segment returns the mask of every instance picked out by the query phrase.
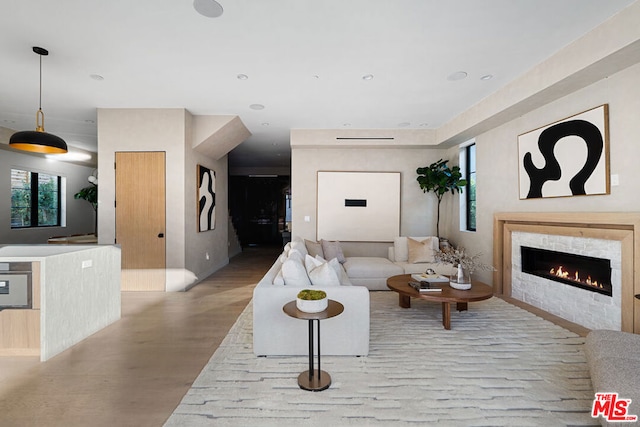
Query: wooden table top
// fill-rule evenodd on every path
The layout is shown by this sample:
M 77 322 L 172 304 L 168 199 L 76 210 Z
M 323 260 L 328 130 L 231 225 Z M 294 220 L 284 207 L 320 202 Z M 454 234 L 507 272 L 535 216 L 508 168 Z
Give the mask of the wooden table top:
M 459 290 L 451 288 L 447 282 L 441 283 L 442 287 L 442 291 L 438 292 L 420 292 L 413 288 L 408 284 L 412 279 L 410 274 L 404 274 L 391 277 L 387 279 L 387 286 L 392 290 L 404 295 L 415 298 L 419 298 L 432 301 L 449 302 L 471 302 L 489 299 L 493 296 L 493 287 L 478 281 L 472 281 L 472 287 L 468 290 Z
M 286 314 L 297 319 L 310 320 L 319 320 L 328 319 L 337 316 L 343 312 L 344 306 L 339 302 L 329 299 L 328 302 L 328 307 L 324 311 L 315 313 L 308 313 L 299 310 L 296 305 L 296 299 L 284 305 L 283 310 Z

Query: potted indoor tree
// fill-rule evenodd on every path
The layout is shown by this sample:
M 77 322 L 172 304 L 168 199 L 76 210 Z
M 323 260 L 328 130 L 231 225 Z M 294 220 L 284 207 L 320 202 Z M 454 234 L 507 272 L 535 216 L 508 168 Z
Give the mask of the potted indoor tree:
M 454 193 L 456 192 L 461 193 L 467 182 L 462 176 L 459 166 L 454 166 L 450 168 L 447 164 L 448 160 L 441 159 L 426 167 L 421 167 L 416 170 L 418 177 L 416 178 L 423 192 L 434 192 L 437 198 L 437 218 L 436 235 L 440 238 L 439 232 L 440 206 L 443 196 L 449 192 Z
M 95 212 L 94 221 L 94 232 L 97 237 L 97 216 L 98 194 L 97 179 L 92 175 L 89 180 L 91 182 L 90 186 L 82 188 L 81 190 L 74 194 L 74 199 L 78 199 L 85 200 L 90 203 Z

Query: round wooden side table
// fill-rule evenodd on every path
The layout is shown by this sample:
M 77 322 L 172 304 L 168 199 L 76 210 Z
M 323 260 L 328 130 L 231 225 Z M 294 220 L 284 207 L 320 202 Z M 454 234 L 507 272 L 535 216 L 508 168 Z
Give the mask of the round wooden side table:
M 326 372 L 321 370 L 320 331 L 320 320 L 327 319 L 340 315 L 344 311 L 344 306 L 339 302 L 333 300 L 329 300 L 327 309 L 321 312 L 315 313 L 309 313 L 303 312 L 297 309 L 295 300 L 284 305 L 283 310 L 286 314 L 294 318 L 308 321 L 309 359 L 309 370 L 301 373 L 298 377 L 298 383 L 301 389 L 312 391 L 321 391 L 327 389 L 331 384 L 331 376 Z M 314 321 L 317 326 L 317 369 L 314 369 Z

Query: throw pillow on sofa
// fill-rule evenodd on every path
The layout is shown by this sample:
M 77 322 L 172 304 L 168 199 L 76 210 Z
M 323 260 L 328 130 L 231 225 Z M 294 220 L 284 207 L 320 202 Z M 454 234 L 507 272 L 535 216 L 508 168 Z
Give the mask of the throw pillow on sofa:
M 334 268 L 329 263 L 321 259 L 320 260 L 307 255 L 305 259 L 305 267 L 312 285 L 317 286 L 340 286 L 340 280 L 338 275 Z
M 315 258 L 315 257 L 319 256 L 323 258 L 325 258 L 322 248 L 322 247 L 321 243 L 307 240 L 305 238 L 305 244 L 309 255 Z
M 330 260 L 336 257 L 341 264 L 346 263 L 346 259 L 344 255 L 339 241 L 329 241 L 322 239 L 321 240 L 322 249 L 324 254 L 324 258 Z
M 401 236 L 394 238 L 394 259 L 391 261 L 402 262 L 408 262 L 408 243 L 407 241 L 408 237 L 404 236 Z M 423 241 L 427 239 L 431 239 L 432 247 L 435 252 L 439 249 L 439 240 L 436 236 L 412 237 L 411 238 L 417 241 Z
M 292 286 L 310 286 L 311 284 L 300 252 L 296 250 L 289 250 L 289 256 L 282 266 L 281 270 L 285 285 Z
M 432 241 L 433 237 L 430 237 L 421 241 L 415 240 L 411 238 L 407 238 L 408 248 L 408 262 L 412 264 L 419 263 L 435 263 L 435 252 L 433 249 L 433 245 Z

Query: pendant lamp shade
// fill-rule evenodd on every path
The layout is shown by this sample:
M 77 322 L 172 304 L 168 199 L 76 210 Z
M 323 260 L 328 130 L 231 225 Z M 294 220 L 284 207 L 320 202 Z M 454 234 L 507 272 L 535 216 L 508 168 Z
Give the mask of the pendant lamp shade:
M 40 87 L 39 108 L 36 114 L 36 131 L 22 131 L 14 133 L 10 138 L 10 146 L 19 150 L 47 154 L 67 153 L 67 145 L 63 139 L 55 135 L 45 132 L 44 127 L 44 114 L 41 108 L 42 80 L 42 56 L 48 55 L 48 50 L 38 47 L 33 47 L 33 51 L 40 56 Z

